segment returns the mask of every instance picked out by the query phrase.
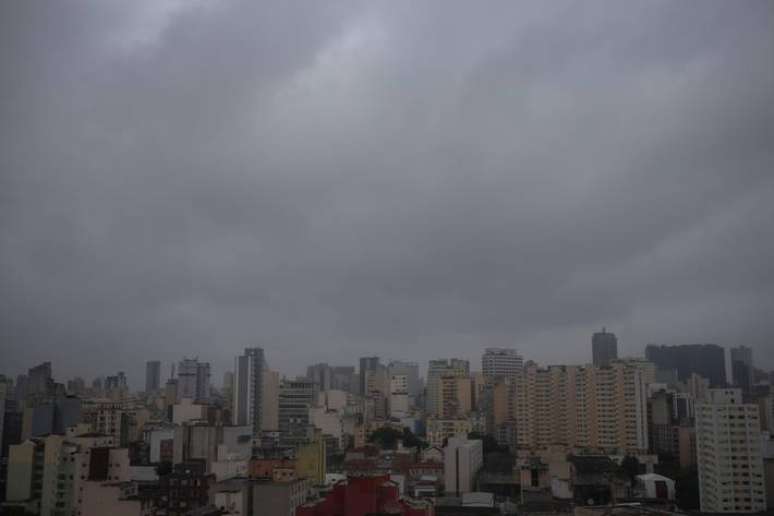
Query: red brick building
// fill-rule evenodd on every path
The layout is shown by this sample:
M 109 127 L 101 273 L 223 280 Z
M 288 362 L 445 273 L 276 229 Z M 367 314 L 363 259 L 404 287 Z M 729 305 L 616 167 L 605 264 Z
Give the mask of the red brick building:
M 433 506 L 429 502 L 410 499 L 400 498 L 398 485 L 389 479 L 387 475 L 364 477 L 350 477 L 345 481 L 339 482 L 325 498 L 319 501 L 297 507 L 296 516 L 362 516 L 375 513 L 385 513 L 406 516 L 434 516 Z

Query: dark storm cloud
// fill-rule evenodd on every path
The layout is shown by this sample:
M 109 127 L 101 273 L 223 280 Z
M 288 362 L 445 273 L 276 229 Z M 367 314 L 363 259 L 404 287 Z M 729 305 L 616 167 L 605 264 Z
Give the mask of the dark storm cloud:
M 147 2 L 9 3 L 2 5 L 0 113 L 0 286 L 3 291 L 0 350 L 5 373 L 51 358 L 62 375 L 93 375 L 125 368 L 138 383 L 143 360 L 157 357 L 170 362 L 185 354 L 211 360 L 220 372 L 245 345 L 264 345 L 274 366 L 292 373 L 319 359 L 350 364 L 360 353 L 421 360 L 456 354 L 475 359 L 484 345 L 517 345 L 529 358 L 554 362 L 587 361 L 590 333 L 603 323 L 618 333 L 625 353 L 639 353 L 646 342 L 712 342 L 753 345 L 759 364 L 773 368 L 771 311 L 774 201 L 774 42 L 771 3 L 511 3 L 480 5 L 461 3 L 262 3 L 151 1 Z

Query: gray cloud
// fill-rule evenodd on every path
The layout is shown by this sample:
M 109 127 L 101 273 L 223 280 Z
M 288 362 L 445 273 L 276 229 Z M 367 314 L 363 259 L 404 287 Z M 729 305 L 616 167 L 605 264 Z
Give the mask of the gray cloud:
M 618 333 L 625 353 L 638 354 L 647 342 L 710 342 L 753 345 L 759 365 L 774 368 L 771 346 L 773 297 L 771 221 L 774 217 L 774 35 L 770 2 L 550 3 L 404 3 L 154 2 L 5 3 L 0 10 L 0 245 L 0 350 L 4 372 L 15 372 L 48 358 L 60 376 L 99 374 L 125 368 L 137 386 L 145 359 L 199 355 L 223 371 L 244 345 L 264 345 L 274 366 L 292 374 L 318 359 L 351 364 L 360 353 L 421 360 L 454 354 L 476 359 L 485 344 L 515 344 L 530 358 L 554 363 L 588 361 L 590 332 L 604 324 Z

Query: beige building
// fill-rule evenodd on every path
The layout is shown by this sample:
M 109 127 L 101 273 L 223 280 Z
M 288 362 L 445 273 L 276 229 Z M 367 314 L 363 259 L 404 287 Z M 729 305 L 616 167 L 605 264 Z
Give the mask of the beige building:
M 262 377 L 263 385 L 261 411 L 262 411 L 261 426 L 261 431 L 277 431 L 279 428 L 279 391 L 280 379 L 278 371 L 264 370 Z
M 645 451 L 648 447 L 647 399 L 641 364 L 633 364 L 626 361 L 614 361 L 607 367 L 584 366 L 552 366 L 541 368 L 530 362 L 525 366 L 523 377 L 517 379 L 513 389 L 509 391 L 505 386 L 502 397 L 511 392 L 514 418 L 517 426 L 517 438 L 519 446 L 530 449 L 541 448 L 553 445 L 633 452 Z M 501 402 L 501 414 L 509 407 Z M 495 398 L 496 407 L 498 397 L 496 389 Z
M 758 405 L 742 403 L 742 389 L 710 389 L 707 401 L 696 405 L 696 434 L 701 512 L 728 513 L 740 514 L 761 512 L 766 509 L 765 489 Z
M 442 413 L 442 398 L 440 377 L 458 377 L 469 378 L 470 374 L 469 361 L 453 358 L 447 359 L 430 360 L 428 368 L 426 391 L 426 411 L 428 415 L 435 416 L 440 416 Z
M 438 385 L 439 394 L 438 401 L 438 410 L 437 415 L 442 418 L 446 418 L 467 417 L 472 408 L 471 399 L 472 390 L 470 377 L 466 377 L 449 375 L 443 375 L 435 379 Z
M 460 436 L 466 437 L 471 432 L 472 428 L 470 420 L 463 418 L 446 419 L 436 418 L 431 418 L 427 420 L 426 436 L 430 446 L 443 446 L 445 440 L 451 437 Z

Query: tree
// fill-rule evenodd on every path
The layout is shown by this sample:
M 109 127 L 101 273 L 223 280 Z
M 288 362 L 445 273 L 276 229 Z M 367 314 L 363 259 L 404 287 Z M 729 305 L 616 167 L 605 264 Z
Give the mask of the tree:
M 417 437 L 408 427 L 404 427 L 402 439 L 403 439 L 403 445 L 408 448 L 419 448 L 420 450 L 428 447 L 428 443 L 425 441 Z
M 368 442 L 376 444 L 382 449 L 388 450 L 386 449 L 392 450 L 396 448 L 398 440 L 402 438 L 404 434 L 400 431 L 389 427 L 384 427 L 376 430 L 369 435 Z

